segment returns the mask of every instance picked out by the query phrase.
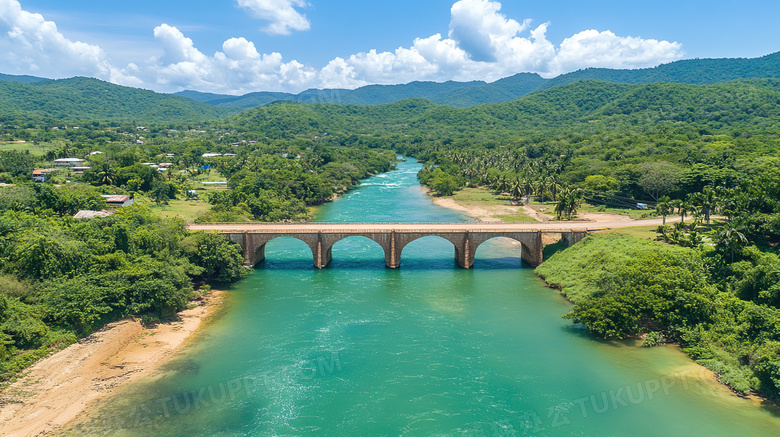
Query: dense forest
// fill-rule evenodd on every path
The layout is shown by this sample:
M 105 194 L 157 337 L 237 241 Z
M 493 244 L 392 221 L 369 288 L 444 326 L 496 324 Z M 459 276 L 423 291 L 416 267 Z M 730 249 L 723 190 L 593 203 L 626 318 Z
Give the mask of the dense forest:
M 203 283 L 230 284 L 245 275 L 240 248 L 228 242 L 219 235 L 189 232 L 182 220 L 158 218 L 142 207 L 127 207 L 108 217 L 87 221 L 71 219 L 73 210 L 95 208 L 104 203 L 94 189 L 83 187 L 77 190 L 41 184 L 3 190 L 0 211 L 0 360 L 0 380 L 6 379 L 38 359 L 89 334 L 107 322 L 131 315 L 143 315 L 153 321 L 172 315 L 196 296 L 195 287 Z

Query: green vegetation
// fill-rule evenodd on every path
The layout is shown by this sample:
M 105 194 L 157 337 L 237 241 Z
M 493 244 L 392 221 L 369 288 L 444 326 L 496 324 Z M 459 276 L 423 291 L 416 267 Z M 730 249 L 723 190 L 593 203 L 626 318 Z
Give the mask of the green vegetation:
M 78 221 L 69 217 L 75 210 L 104 208 L 105 204 L 94 188 L 83 186 L 76 188 L 54 188 L 47 184 L 0 188 L 0 330 L 0 380 L 6 379 L 36 360 L 92 332 L 108 322 L 132 315 L 151 314 L 158 317 L 165 317 L 182 308 L 195 296 L 194 285 L 207 283 L 230 284 L 245 275 L 240 248 L 218 235 L 186 231 L 183 220 L 157 218 L 141 206 L 124 207 L 109 217 Z
M 559 288 L 576 304 L 566 318 L 585 325 L 596 335 L 615 339 L 645 335 L 645 345 L 661 344 L 666 339 L 678 343 L 696 360 L 719 374 L 722 381 L 741 393 L 757 392 L 774 399 L 780 399 L 780 266 L 780 172 L 769 171 L 753 178 L 743 180 L 738 187 L 728 190 L 706 190 L 689 195 L 690 202 L 678 202 L 677 208 L 689 209 L 703 217 L 709 212 L 719 209 L 730 218 L 725 222 L 701 230 L 699 219 L 675 225 L 673 232 L 666 226 L 659 227 L 659 239 L 673 244 L 665 244 L 627 235 L 606 234 L 588 237 L 579 244 L 555 255 L 536 271 L 550 283 Z
M 225 116 L 237 111 L 219 108 L 185 98 L 115 85 L 94 79 L 76 77 L 69 79 L 40 81 L 29 83 L 14 81 L 0 81 L 0 112 L 6 117 L 27 117 L 31 116 L 74 123 L 83 121 L 104 120 L 156 122 L 181 122 L 211 119 Z
M 481 104 L 509 102 L 532 93 L 585 80 L 596 80 L 616 83 L 645 84 L 664 82 L 669 83 L 710 84 L 740 79 L 763 78 L 780 78 L 780 52 L 755 59 L 699 59 L 678 61 L 653 68 L 626 70 L 591 68 L 562 75 L 553 79 L 545 79 L 536 74 L 522 73 L 490 83 L 475 81 L 466 83 L 449 81 L 444 83 L 424 82 L 413 82 L 401 85 L 371 85 L 352 90 L 337 89 L 327 90 L 309 90 L 299 94 L 271 92 L 260 92 L 237 96 L 221 95 L 191 91 L 182 91 L 178 95 L 217 106 L 229 108 L 252 108 L 280 101 L 358 105 L 374 105 L 391 103 L 410 98 L 421 98 L 442 105 L 460 108 L 474 107 Z

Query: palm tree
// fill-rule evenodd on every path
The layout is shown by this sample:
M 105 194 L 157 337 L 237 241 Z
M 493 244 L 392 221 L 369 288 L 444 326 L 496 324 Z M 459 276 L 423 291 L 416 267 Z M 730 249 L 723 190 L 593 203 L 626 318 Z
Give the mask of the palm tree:
M 703 215 L 708 226 L 710 223 L 710 216 L 717 206 L 718 200 L 716 191 L 710 187 L 705 187 L 701 193 L 695 193 L 697 194 L 696 198 L 699 206 L 701 214 Z
M 510 194 L 515 201 L 516 201 L 522 197 L 524 193 L 523 190 L 523 185 L 521 181 L 518 180 L 513 183 L 512 184 L 510 190 Z
M 732 264 L 734 261 L 734 254 L 737 249 L 747 245 L 748 241 L 745 235 L 740 230 L 741 228 L 730 223 L 729 223 L 715 233 L 716 247 L 724 251 L 730 252 Z
M 96 174 L 97 178 L 97 182 L 101 185 L 113 185 L 116 181 L 117 175 L 115 169 L 111 165 L 107 163 L 102 163 L 100 170 Z
M 683 222 L 684 224 L 685 218 L 688 212 L 692 211 L 692 205 L 688 202 L 686 202 L 680 201 L 678 205 L 678 212 L 681 217 L 681 222 Z
M 662 215 L 663 219 L 662 224 L 666 226 L 666 217 L 674 211 L 670 203 L 670 198 L 667 196 L 663 196 L 665 197 L 660 198 L 658 203 L 656 207 L 656 212 L 660 215 Z
M 561 188 L 555 210 L 555 211 L 559 220 L 565 214 L 569 220 L 576 213 L 577 209 L 581 206 L 583 195 L 582 189 L 572 189 L 568 187 Z

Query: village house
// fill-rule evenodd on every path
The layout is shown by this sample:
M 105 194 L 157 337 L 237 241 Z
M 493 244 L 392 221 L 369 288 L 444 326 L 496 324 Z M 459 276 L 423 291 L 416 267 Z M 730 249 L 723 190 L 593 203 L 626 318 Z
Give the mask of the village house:
M 75 214 L 73 219 L 91 219 L 99 217 L 106 217 L 115 214 L 115 211 L 107 210 L 96 211 L 86 210 L 82 210 Z
M 62 158 L 58 159 L 54 159 L 54 165 L 57 166 L 75 166 L 85 162 L 85 160 L 84 159 L 74 158 Z
M 129 195 L 101 195 L 105 199 L 108 206 L 116 208 L 121 207 L 131 206 L 134 202 L 134 197 Z
M 37 169 L 32 171 L 32 181 L 41 183 L 46 182 L 47 175 L 55 171 L 54 169 Z

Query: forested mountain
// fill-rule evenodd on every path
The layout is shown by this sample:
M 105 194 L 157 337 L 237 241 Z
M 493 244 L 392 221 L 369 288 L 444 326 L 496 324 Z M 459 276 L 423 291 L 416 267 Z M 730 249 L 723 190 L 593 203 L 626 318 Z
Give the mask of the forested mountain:
M 372 85 L 352 90 L 339 89 L 309 90 L 296 94 L 273 92 L 260 92 L 239 96 L 233 96 L 193 91 L 185 91 L 172 95 L 120 86 L 94 79 L 80 77 L 60 80 L 52 80 L 28 76 L 0 75 L 0 111 L 7 116 L 24 115 L 71 121 L 90 119 L 130 121 L 134 120 L 178 122 L 220 118 L 250 108 L 264 106 L 280 101 L 345 105 L 378 105 L 392 103 L 411 98 L 418 98 L 449 107 L 469 108 L 488 103 L 505 103 L 535 93 L 587 80 L 626 84 L 650 84 L 660 82 L 694 84 L 711 84 L 739 79 L 762 78 L 780 78 L 780 52 L 755 59 L 700 59 L 680 61 L 653 68 L 633 70 L 588 69 L 566 74 L 553 79 L 545 79 L 536 74 L 522 73 L 490 83 L 480 81 L 468 82 L 414 82 L 402 85 Z M 439 114 L 447 115 L 446 109 L 439 109 Z M 572 92 L 574 88 L 566 88 L 566 92 Z
M 750 59 L 746 58 L 702 59 L 683 60 L 661 65 L 657 67 L 631 70 L 620 70 L 600 68 L 590 68 L 566 74 L 547 81 L 536 90 L 546 89 L 583 80 L 591 79 L 618 83 L 645 84 L 660 82 L 696 84 L 711 84 L 741 79 L 766 78 L 780 78 L 780 51 L 763 57 Z
M 50 80 L 45 78 L 38 77 L 25 75 L 12 75 L 4 74 L 0 73 L 0 81 L 18 82 L 27 83 L 32 83 Z
M 212 119 L 225 116 L 237 111 L 216 107 L 182 97 L 145 90 L 120 86 L 90 78 L 77 77 L 69 79 L 40 81 L 32 83 L 26 83 L 15 81 L 0 81 L 0 113 L 6 116 L 33 116 L 74 122 L 81 120 L 103 120 L 157 122 L 179 122 Z
M 391 103 L 409 98 L 423 98 L 442 105 L 463 108 L 489 103 L 508 102 L 532 93 L 584 80 L 596 80 L 616 83 L 645 84 L 661 82 L 695 84 L 711 84 L 741 79 L 764 78 L 780 78 L 780 52 L 754 59 L 698 59 L 678 61 L 652 68 L 628 70 L 590 68 L 562 75 L 552 79 L 545 79 L 536 74 L 522 73 L 490 83 L 481 81 L 465 82 L 414 82 L 402 85 L 371 85 L 352 90 L 335 89 L 309 90 L 299 94 L 267 92 L 260 92 L 239 96 L 220 95 L 193 91 L 183 91 L 176 94 L 216 106 L 246 108 L 252 108 L 269 104 L 276 101 L 293 101 L 301 103 L 322 103 L 368 105 Z
M 555 133 L 570 128 L 591 130 L 595 127 L 617 123 L 638 126 L 653 126 L 659 122 L 697 122 L 717 128 L 731 125 L 772 127 L 780 117 L 780 79 L 755 79 L 708 85 L 696 85 L 660 83 L 644 85 L 619 84 L 596 81 L 583 81 L 535 93 L 508 103 L 489 104 L 463 109 L 437 105 L 423 99 L 409 99 L 390 104 L 361 106 L 321 104 L 308 105 L 286 102 L 279 102 L 239 114 L 226 122 L 241 129 L 273 138 L 342 134 L 380 135 L 389 133 L 442 138 L 468 138 L 472 141 L 538 133 Z

